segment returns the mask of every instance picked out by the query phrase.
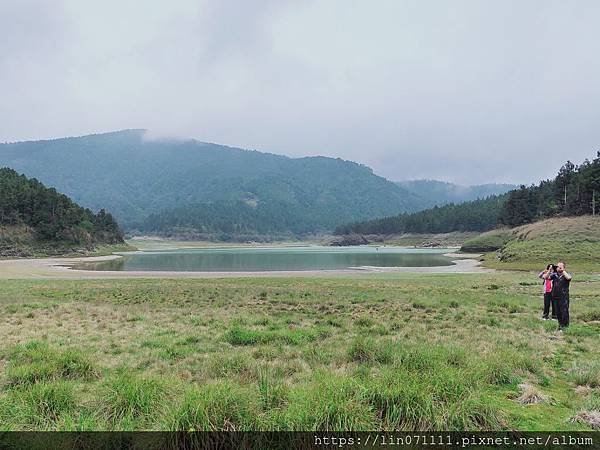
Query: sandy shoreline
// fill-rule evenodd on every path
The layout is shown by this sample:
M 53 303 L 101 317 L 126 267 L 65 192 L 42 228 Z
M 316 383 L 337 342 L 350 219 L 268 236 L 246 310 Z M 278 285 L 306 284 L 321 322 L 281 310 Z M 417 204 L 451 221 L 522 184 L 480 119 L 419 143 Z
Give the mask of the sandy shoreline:
M 71 269 L 71 267 L 83 262 L 97 262 L 118 259 L 120 255 L 93 257 L 18 259 L 0 261 L 0 279 L 87 279 L 110 278 L 209 278 L 270 277 L 325 277 L 349 275 L 384 273 L 390 274 L 399 273 L 478 273 L 493 272 L 493 269 L 488 269 L 481 267 L 476 254 L 457 254 L 451 253 L 446 255 L 452 257 L 455 264 L 451 266 L 425 267 L 359 267 L 342 270 L 275 271 L 245 272 L 191 272 L 169 271 L 95 271 Z

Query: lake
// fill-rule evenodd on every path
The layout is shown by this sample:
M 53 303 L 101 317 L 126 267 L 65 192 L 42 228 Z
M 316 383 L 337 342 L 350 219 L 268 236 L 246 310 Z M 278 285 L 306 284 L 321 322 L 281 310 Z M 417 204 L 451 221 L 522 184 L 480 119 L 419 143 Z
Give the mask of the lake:
M 168 271 L 233 272 L 335 270 L 364 267 L 432 267 L 453 265 L 452 259 L 442 254 L 453 250 L 445 249 L 420 249 L 396 247 L 374 247 L 370 246 L 340 247 L 308 246 L 304 247 L 287 247 L 267 248 L 263 247 L 211 248 L 203 248 L 151 251 L 142 251 L 123 253 L 123 258 L 95 263 L 86 263 L 76 266 L 76 269 L 110 271 Z

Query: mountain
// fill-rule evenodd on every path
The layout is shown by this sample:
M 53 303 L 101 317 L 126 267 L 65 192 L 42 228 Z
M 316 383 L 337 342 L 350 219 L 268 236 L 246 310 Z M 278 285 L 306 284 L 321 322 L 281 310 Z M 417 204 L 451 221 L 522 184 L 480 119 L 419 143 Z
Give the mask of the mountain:
M 41 141 L 0 144 L 0 162 L 54 187 L 70 196 L 79 203 L 94 210 L 109 209 L 127 229 L 149 230 L 160 233 L 181 229 L 212 232 L 241 230 L 245 233 L 275 232 L 296 233 L 327 231 L 347 222 L 423 209 L 423 201 L 402 187 L 374 174 L 370 168 L 348 161 L 323 157 L 294 158 L 190 140 L 147 140 L 143 129 Z
M 429 207 L 451 203 L 460 203 L 479 199 L 483 199 L 492 195 L 500 195 L 517 188 L 518 186 L 510 184 L 486 184 L 465 186 L 447 182 L 425 179 L 410 180 L 395 182 L 401 187 L 421 198 L 424 204 Z
M 77 205 L 66 196 L 51 188 L 47 188 L 35 179 L 30 179 L 8 168 L 1 168 L 0 173 L 0 256 L 30 256 L 37 253 L 56 254 L 79 249 L 91 249 L 100 244 L 124 244 L 122 233 L 112 216 L 103 210 L 96 214 Z

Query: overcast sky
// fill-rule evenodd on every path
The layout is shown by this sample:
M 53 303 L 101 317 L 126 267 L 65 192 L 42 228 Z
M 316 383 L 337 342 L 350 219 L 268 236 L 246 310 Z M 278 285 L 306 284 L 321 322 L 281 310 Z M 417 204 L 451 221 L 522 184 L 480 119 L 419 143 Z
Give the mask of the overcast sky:
M 578 162 L 600 150 L 600 0 L 441 0 L 333 0 L 297 1 L 275 0 L 0 0 L 0 141 L 28 140 L 131 128 L 149 128 L 154 136 L 178 136 L 295 156 L 326 155 L 362 162 L 389 179 L 434 178 L 463 183 L 502 182 L 530 182 L 553 175 L 566 158 Z

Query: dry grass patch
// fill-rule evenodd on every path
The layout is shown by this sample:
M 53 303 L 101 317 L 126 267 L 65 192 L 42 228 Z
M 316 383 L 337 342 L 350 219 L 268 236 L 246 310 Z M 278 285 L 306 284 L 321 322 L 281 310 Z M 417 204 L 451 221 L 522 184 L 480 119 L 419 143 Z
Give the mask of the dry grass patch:
M 552 402 L 552 398 L 547 395 L 542 393 L 539 389 L 532 385 L 528 383 L 522 383 L 517 386 L 522 393 L 515 399 L 521 404 L 527 405 Z
M 581 411 L 570 419 L 572 423 L 581 423 L 585 424 L 589 426 L 593 429 L 600 429 L 600 411 Z

